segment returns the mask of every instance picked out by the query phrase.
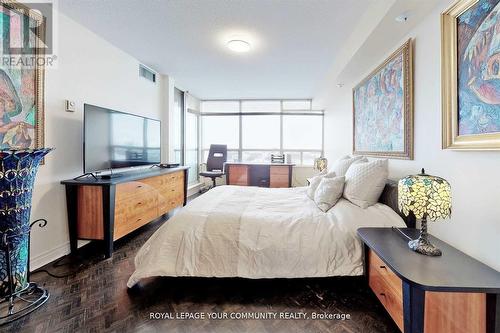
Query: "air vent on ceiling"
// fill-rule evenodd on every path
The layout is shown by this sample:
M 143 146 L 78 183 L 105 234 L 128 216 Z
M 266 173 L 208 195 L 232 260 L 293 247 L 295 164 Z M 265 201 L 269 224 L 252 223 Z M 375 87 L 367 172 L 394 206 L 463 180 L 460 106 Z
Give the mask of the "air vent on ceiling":
M 152 70 L 145 66 L 141 64 L 139 66 L 140 77 L 142 77 L 154 83 L 156 82 L 156 73 Z

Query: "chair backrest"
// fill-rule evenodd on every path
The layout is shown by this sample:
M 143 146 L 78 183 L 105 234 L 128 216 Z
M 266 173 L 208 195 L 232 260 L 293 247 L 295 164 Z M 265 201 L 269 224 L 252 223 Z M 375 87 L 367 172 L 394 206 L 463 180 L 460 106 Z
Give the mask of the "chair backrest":
M 207 171 L 211 171 L 218 170 L 223 171 L 224 169 L 224 164 L 227 160 L 227 145 L 212 144 L 210 147 L 209 151 L 209 155 L 207 159 Z

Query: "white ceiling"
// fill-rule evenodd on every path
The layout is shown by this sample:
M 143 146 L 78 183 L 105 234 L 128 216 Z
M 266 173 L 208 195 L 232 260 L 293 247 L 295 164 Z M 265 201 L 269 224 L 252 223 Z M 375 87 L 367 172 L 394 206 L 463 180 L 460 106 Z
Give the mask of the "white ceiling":
M 171 75 L 180 87 L 203 99 L 224 98 L 311 98 L 342 46 L 366 9 L 366 5 L 377 0 L 105 0 L 59 0 L 59 7 L 62 12 L 162 74 Z M 235 34 L 247 36 L 253 46 L 252 51 L 244 54 L 231 53 L 225 46 L 225 42 Z

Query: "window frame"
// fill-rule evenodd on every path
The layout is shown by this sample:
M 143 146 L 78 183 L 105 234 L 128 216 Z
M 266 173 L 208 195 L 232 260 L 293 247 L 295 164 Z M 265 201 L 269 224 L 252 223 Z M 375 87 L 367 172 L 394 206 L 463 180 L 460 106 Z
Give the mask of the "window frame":
M 200 174 L 200 162 L 202 149 L 201 144 L 201 136 L 200 138 L 201 130 L 200 132 L 201 126 L 201 112 L 187 107 L 186 97 L 187 96 L 185 92 L 184 99 L 184 105 L 186 105 L 184 109 L 183 120 L 183 152 L 182 150 L 183 160 L 182 165 L 186 165 L 186 158 L 188 150 L 187 143 L 186 145 L 187 139 L 187 130 L 186 126 L 187 122 L 187 115 L 190 114 L 194 115 L 196 119 L 197 133 L 196 132 L 197 154 L 196 153 L 197 158 L 196 163 L 198 167 L 196 171 L 196 177 L 194 181 L 188 182 L 188 186 L 195 185 L 199 183 L 200 179 L 199 172 Z M 194 170 L 190 170 L 191 175 Z
M 204 117 L 214 117 L 235 116 L 239 116 L 239 128 L 238 149 L 227 149 L 233 151 L 238 151 L 238 160 L 242 162 L 243 152 L 250 151 L 274 152 L 279 149 L 242 149 L 243 137 L 243 116 L 257 115 L 261 116 L 270 115 L 280 115 L 280 145 L 279 150 L 280 154 L 291 152 L 300 153 L 300 162 L 294 164 L 297 166 L 306 167 L 311 167 L 311 164 L 304 164 L 303 153 L 318 153 L 324 156 L 324 110 L 314 110 L 312 107 L 312 99 L 211 99 L 207 100 L 201 100 L 200 124 L 201 122 L 200 130 L 203 131 Z M 321 129 L 322 133 L 321 138 L 321 149 L 284 149 L 283 144 L 284 140 L 283 121 L 285 115 L 308 116 L 317 116 L 321 117 L 322 121 Z M 280 111 L 266 112 L 242 112 L 242 103 L 251 101 L 255 102 L 280 101 Z M 239 102 L 239 112 L 203 112 L 203 102 Z M 308 102 L 310 108 L 303 110 L 291 110 L 283 108 L 283 104 L 290 101 L 301 101 Z M 205 152 L 209 149 L 205 149 L 203 143 L 203 135 L 201 135 L 200 152 L 201 157 L 205 156 Z

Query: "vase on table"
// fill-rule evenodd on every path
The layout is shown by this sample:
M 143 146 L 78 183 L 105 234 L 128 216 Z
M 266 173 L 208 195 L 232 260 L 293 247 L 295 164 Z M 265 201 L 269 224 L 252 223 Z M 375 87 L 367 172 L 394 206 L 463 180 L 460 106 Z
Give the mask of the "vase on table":
M 0 150 L 0 325 L 17 319 L 29 313 L 40 306 L 48 299 L 49 295 L 47 291 L 39 287 L 34 283 L 29 282 L 30 229 L 35 223 L 44 228 L 47 222 L 43 219 L 30 223 L 32 192 L 38 168 L 45 155 L 53 149 L 47 148 L 42 149 Z

